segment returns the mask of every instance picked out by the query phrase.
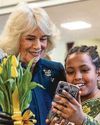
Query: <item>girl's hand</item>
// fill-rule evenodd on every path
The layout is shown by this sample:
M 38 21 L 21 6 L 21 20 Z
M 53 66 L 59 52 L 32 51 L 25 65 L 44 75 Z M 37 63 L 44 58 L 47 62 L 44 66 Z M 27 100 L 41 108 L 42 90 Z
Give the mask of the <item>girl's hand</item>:
M 63 91 L 64 97 L 57 95 L 55 96 L 55 100 L 57 101 L 53 102 L 52 101 L 53 112 L 55 112 L 59 115 L 65 119 L 66 119 L 71 122 L 73 122 L 78 125 L 82 124 L 82 123 L 85 118 L 85 116 L 83 112 L 81 104 L 73 97 L 67 92 L 64 90 Z M 64 98 L 65 97 L 67 98 Z
M 49 125 L 65 125 L 65 120 L 64 119 L 59 123 L 58 124 L 58 119 L 59 118 L 55 117 L 54 118 L 50 123 L 49 119 L 46 119 L 46 123 Z

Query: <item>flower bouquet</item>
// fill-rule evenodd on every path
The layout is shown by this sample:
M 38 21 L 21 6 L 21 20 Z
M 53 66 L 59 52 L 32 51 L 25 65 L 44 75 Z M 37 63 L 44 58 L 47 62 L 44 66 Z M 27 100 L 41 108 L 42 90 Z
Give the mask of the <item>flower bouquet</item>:
M 22 113 L 23 111 L 28 108 L 29 105 L 31 101 L 32 97 L 31 89 L 32 89 L 38 86 L 43 88 L 44 87 L 39 84 L 31 81 L 32 77 L 32 74 L 30 70 L 33 62 L 35 60 L 31 60 L 27 66 L 27 68 L 26 69 L 22 67 L 21 62 L 19 60 L 19 55 L 17 58 L 13 55 L 9 55 L 8 57 L 3 58 L 0 64 L 0 105 L 2 109 L 2 112 L 4 112 L 10 115 L 14 122 L 14 125 L 31 125 L 35 124 L 34 114 L 29 110 L 26 110 L 22 116 Z

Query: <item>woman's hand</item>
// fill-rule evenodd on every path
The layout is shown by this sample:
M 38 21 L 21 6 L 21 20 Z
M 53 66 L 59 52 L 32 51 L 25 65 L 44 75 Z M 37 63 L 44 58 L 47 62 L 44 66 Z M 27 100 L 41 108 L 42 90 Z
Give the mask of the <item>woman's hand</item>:
M 53 102 L 52 101 L 52 105 L 53 109 L 52 107 L 53 112 L 55 112 L 59 115 L 65 119 L 66 119 L 71 122 L 73 122 L 78 125 L 82 124 L 82 123 L 85 118 L 85 116 L 83 112 L 81 104 L 73 97 L 67 92 L 65 91 L 63 91 L 64 97 L 57 95 L 55 96 L 55 100 L 57 101 Z M 64 98 L 65 97 L 67 98 Z
M 12 117 L 11 119 L 10 115 L 0 112 L 0 125 L 14 125 L 13 122 Z

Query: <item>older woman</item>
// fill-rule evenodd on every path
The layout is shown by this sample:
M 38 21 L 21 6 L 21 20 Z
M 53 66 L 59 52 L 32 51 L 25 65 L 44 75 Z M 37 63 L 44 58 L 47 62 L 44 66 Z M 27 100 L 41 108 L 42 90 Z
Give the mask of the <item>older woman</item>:
M 23 5 L 19 5 L 17 9 L 11 14 L 6 24 L 3 32 L 0 38 L 0 48 L 1 48 L 8 54 L 15 54 L 16 56 L 20 53 L 21 60 L 23 66 L 27 66 L 27 64 L 33 57 L 34 59 L 34 63 L 32 67 L 32 73 L 33 77 L 32 80 L 41 84 L 45 87 L 45 90 L 38 88 L 32 90 L 32 101 L 29 107 L 34 113 L 36 116 L 37 121 L 37 125 L 46 125 L 45 120 L 49 111 L 50 106 L 53 96 L 55 88 L 56 87 L 59 80 L 64 80 L 64 73 L 63 66 L 59 63 L 42 59 L 43 55 L 54 47 L 53 45 L 56 40 L 57 42 L 57 40 L 59 36 L 59 32 L 53 23 L 48 16 L 48 14 L 43 9 L 39 8 L 33 8 L 35 9 L 30 8 L 27 4 L 21 4 Z

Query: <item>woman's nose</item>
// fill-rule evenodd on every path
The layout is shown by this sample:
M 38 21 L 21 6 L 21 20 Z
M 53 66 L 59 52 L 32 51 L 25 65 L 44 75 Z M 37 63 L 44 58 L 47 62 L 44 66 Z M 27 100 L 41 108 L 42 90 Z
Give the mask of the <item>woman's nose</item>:
M 32 47 L 36 49 L 40 49 L 41 47 L 41 43 L 40 39 L 36 39 L 32 46 Z

